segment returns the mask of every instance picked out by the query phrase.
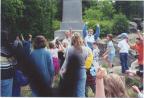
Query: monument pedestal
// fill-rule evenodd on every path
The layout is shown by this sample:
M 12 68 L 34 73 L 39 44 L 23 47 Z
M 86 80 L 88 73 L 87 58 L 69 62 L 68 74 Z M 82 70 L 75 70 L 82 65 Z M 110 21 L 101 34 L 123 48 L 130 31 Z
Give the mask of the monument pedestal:
M 65 32 L 69 30 L 58 30 L 54 32 L 54 37 L 58 37 L 60 39 L 64 39 L 65 37 Z M 77 32 L 81 33 L 82 36 L 82 30 L 72 30 L 72 32 Z
M 83 25 L 82 18 L 82 4 L 81 0 L 63 0 L 63 12 L 62 21 L 60 26 L 60 30 L 55 31 L 54 33 L 54 37 L 59 37 L 61 39 L 65 37 L 64 32 L 69 31 L 67 30 L 72 29 L 73 32 L 80 32 L 81 34 Z

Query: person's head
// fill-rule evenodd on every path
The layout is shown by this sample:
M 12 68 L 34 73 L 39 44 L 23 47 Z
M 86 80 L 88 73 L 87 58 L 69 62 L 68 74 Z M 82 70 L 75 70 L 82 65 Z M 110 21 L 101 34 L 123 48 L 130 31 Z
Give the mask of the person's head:
M 56 48 L 55 47 L 55 44 L 52 42 L 49 43 L 49 48 L 52 49 Z
M 34 40 L 34 49 L 39 49 L 47 47 L 47 41 L 45 37 L 41 35 L 40 35 L 36 36 L 36 38 Z
M 16 37 L 16 40 L 20 40 L 20 38 L 18 34 Z
M 63 41 L 62 44 L 64 48 L 67 48 L 68 44 L 67 42 Z
M 27 40 L 31 41 L 32 39 L 32 35 L 31 34 L 27 34 L 26 36 L 26 40 Z
M 69 38 L 71 36 L 71 32 L 67 31 L 65 33 L 66 38 Z
M 71 38 L 73 33 L 72 29 L 71 27 L 69 30 L 69 34 Z
M 136 43 L 139 44 L 143 44 L 143 42 L 139 37 L 137 38 L 136 39 Z
M 113 35 L 112 34 L 108 34 L 107 36 L 107 40 L 112 40 L 113 39 Z
M 94 42 L 93 45 L 93 49 L 97 48 L 98 46 L 97 47 L 97 42 Z
M 81 36 L 80 33 L 76 32 L 75 32 L 72 38 L 72 45 L 75 47 L 81 47 L 83 45 L 83 41 Z
M 104 78 L 104 88 L 106 97 L 127 97 L 127 95 L 124 84 L 121 78 L 121 77 L 116 74 L 108 74 L 110 75 L 106 75 Z
M 89 35 L 93 35 L 94 30 L 93 29 L 89 29 L 88 32 Z

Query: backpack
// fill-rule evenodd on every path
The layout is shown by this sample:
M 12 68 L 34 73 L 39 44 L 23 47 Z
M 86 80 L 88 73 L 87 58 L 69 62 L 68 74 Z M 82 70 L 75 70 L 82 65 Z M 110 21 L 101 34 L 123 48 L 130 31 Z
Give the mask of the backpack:
M 93 61 L 93 55 L 92 51 L 89 50 L 91 49 L 87 49 L 87 50 L 89 53 L 88 57 L 86 58 L 85 65 L 86 69 L 90 69 L 91 66 Z
M 91 76 L 96 76 L 96 68 L 92 65 L 90 69 L 90 72 Z

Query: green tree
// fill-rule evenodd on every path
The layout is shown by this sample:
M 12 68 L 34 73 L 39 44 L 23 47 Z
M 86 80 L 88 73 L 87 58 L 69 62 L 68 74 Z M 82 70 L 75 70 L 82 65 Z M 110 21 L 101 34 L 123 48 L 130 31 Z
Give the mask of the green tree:
M 1 13 L 2 11 L 1 18 L 1 22 L 2 30 L 6 30 L 12 33 L 17 32 L 17 28 L 18 24 L 17 26 L 18 20 L 19 19 L 23 17 L 23 12 L 25 8 L 24 3 L 23 5 L 23 0 L 2 0 L 1 3 Z
M 103 20 L 107 20 L 112 19 L 113 15 L 115 12 L 115 10 L 113 6 L 113 2 L 111 1 L 106 0 L 104 1 L 98 1 L 100 2 L 93 0 L 89 1 L 90 3 L 90 7 L 85 10 L 84 13 L 84 19 L 88 18 L 89 19 Z
M 101 10 L 99 11 L 103 13 L 104 20 L 105 19 L 112 19 L 113 17 L 114 12 L 115 14 L 115 9 L 114 8 L 113 3 L 114 2 L 110 1 L 105 0 L 105 1 L 98 2 L 97 7 L 97 9 Z
M 113 31 L 116 35 L 117 34 L 125 32 L 128 32 L 128 21 L 125 15 L 124 15 L 120 13 L 120 14 L 115 15 L 113 21 Z
M 2 6 L 2 11 L 2 29 L 7 30 L 13 34 L 15 36 L 16 33 L 21 33 L 25 34 L 30 33 L 34 35 L 34 36 L 40 34 L 44 35 L 45 36 L 50 39 L 52 39 L 53 38 L 54 26 L 58 26 L 53 23 L 57 23 L 58 24 L 60 22 L 53 22 L 60 19 L 56 18 L 59 16 L 55 15 L 59 12 L 58 7 L 60 7 L 61 6 L 57 6 L 59 2 L 56 1 L 58 0 L 3 0 L 1 4 Z
M 143 8 L 144 2 L 144 1 L 116 1 L 115 4 L 115 10 L 116 8 L 117 12 L 121 12 L 127 16 L 127 18 L 132 20 L 134 18 L 143 18 L 143 12 L 144 6 Z

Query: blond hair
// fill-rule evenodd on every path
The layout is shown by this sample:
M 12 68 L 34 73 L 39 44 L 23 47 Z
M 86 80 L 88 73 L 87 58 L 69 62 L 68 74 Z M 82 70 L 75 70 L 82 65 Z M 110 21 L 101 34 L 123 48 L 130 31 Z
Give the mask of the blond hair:
M 83 41 L 83 40 L 79 32 L 75 32 L 72 37 L 72 45 L 77 49 L 82 51 Z
M 126 92 L 124 84 L 121 78 L 121 77 L 116 74 L 110 74 L 104 77 L 104 88 L 106 97 L 128 97 Z

